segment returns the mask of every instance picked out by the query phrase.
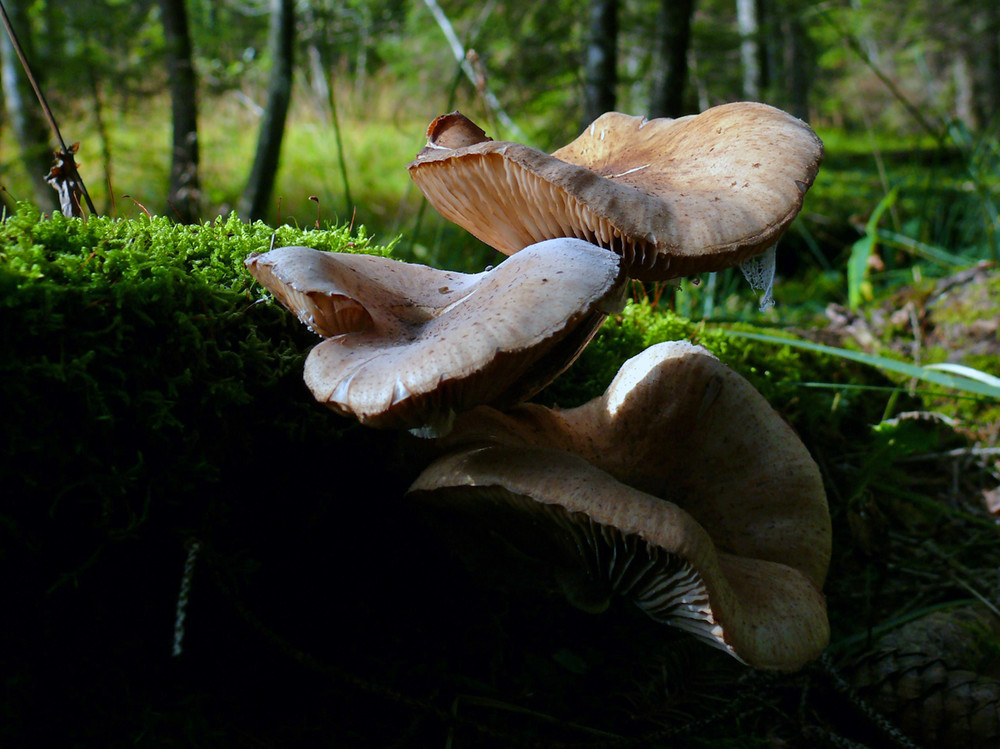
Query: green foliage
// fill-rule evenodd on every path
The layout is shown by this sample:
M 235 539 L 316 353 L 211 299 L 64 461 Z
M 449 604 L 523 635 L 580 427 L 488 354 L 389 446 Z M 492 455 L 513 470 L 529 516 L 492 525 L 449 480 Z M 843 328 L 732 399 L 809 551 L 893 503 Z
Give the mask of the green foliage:
M 848 305 L 855 310 L 863 300 L 871 301 L 872 295 L 871 286 L 867 279 L 870 259 L 875 250 L 878 237 L 877 232 L 879 222 L 885 210 L 895 204 L 899 189 L 894 188 L 881 200 L 872 213 L 866 225 L 865 235 L 855 243 L 852 247 L 847 266 L 848 295 Z

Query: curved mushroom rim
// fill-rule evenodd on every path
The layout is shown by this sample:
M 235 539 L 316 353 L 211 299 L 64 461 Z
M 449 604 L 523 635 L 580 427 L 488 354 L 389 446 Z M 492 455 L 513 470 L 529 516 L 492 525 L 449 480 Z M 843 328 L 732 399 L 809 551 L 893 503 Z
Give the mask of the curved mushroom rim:
M 255 280 L 271 293 L 277 301 L 294 313 L 305 326 L 320 337 L 328 337 L 346 332 L 359 332 L 372 329 L 375 325 L 371 314 L 359 301 L 346 294 L 334 294 L 299 288 L 295 282 L 276 268 L 274 262 L 269 262 L 268 253 L 253 253 L 245 259 L 244 264 Z
M 702 272 L 712 272 L 737 265 L 775 245 L 801 208 L 804 195 L 815 178 L 823 153 L 822 143 L 807 125 L 784 112 L 759 103 L 736 102 L 685 118 L 651 120 L 610 112 L 597 119 L 578 139 L 551 154 L 516 143 L 489 140 L 476 125 L 456 112 L 437 118 L 428 130 L 428 144 L 407 167 L 413 179 L 442 215 L 508 255 L 529 243 L 554 236 L 574 236 L 621 254 L 630 276 L 639 280 L 659 281 Z M 687 219 L 687 212 L 672 217 L 668 212 L 689 210 L 668 201 L 656 191 L 619 179 L 646 167 L 632 167 L 619 174 L 608 174 L 588 162 L 587 132 L 610 117 L 618 130 L 648 130 L 640 138 L 650 139 L 653 132 L 673 135 L 678 128 L 688 131 L 705 131 L 708 124 L 723 119 L 725 129 L 735 129 L 732 119 L 750 118 L 760 117 L 763 145 L 756 146 L 762 154 L 779 146 L 768 141 L 778 131 L 794 143 L 802 162 L 798 173 L 784 174 L 779 192 L 764 185 L 774 193 L 775 207 L 787 203 L 787 209 L 778 215 L 749 208 L 760 199 L 733 203 L 732 221 L 744 210 L 750 228 L 742 233 L 728 231 L 714 242 L 700 236 L 697 246 L 670 240 L 667 235 L 678 233 L 669 227 Z M 694 194 L 704 193 L 704 205 L 712 205 L 724 191 L 693 187 Z M 479 133 L 475 138 L 451 137 L 449 129 L 461 131 L 470 126 Z M 616 220 L 610 216 L 620 204 L 637 206 Z M 562 158 L 564 154 L 581 157 L 579 162 Z M 665 163 L 675 161 L 669 153 L 663 156 Z M 715 149 L 704 147 L 697 155 Z M 655 212 L 647 200 L 656 201 Z
M 471 410 L 456 421 L 454 432 L 440 442 L 442 450 L 452 451 L 485 444 L 566 450 L 631 487 L 678 504 L 709 531 L 717 548 L 798 568 L 821 589 L 827 573 L 832 545 L 831 523 L 820 471 L 800 438 L 751 384 L 704 349 L 682 340 L 653 345 L 624 363 L 602 395 L 571 409 L 548 408 L 538 404 L 522 404 L 503 413 L 489 407 Z
M 579 238 L 622 256 L 628 276 L 636 280 L 649 282 L 670 280 L 693 274 L 719 271 L 739 264 L 773 246 L 782 236 L 802 205 L 796 205 L 774 223 L 736 243 L 728 242 L 702 246 L 693 251 L 681 245 L 652 241 L 606 216 L 599 214 L 582 199 L 554 184 L 511 156 L 512 147 L 508 143 L 506 153 L 490 152 L 485 148 L 498 142 L 484 143 L 482 154 L 472 147 L 459 154 L 442 154 L 441 159 L 419 163 L 420 172 L 411 171 L 414 180 L 444 218 L 465 228 L 483 242 L 509 255 L 533 243 L 556 237 Z M 641 198 L 646 194 L 632 185 L 614 184 L 622 202 Z M 456 177 L 450 175 L 458 162 L 467 162 L 463 177 L 463 192 L 457 196 L 452 190 Z M 515 183 L 519 189 L 504 192 L 495 208 L 483 198 L 498 187 Z M 603 179 L 584 167 L 561 161 L 581 177 Z M 521 217 L 521 225 L 509 223 L 511 215 Z M 553 211 L 541 211 L 538 205 L 556 206 Z M 475 211 L 485 214 L 472 220 L 468 217 Z M 474 208 L 470 208 L 471 196 L 478 196 Z
M 425 323 L 444 309 L 459 304 L 472 293 L 482 276 L 446 271 L 376 255 L 323 251 L 301 246 L 286 246 L 263 253 L 253 253 L 244 262 L 251 275 L 309 328 L 324 338 L 367 332 L 387 336 L 405 333 L 407 329 Z
M 382 397 L 360 407 L 349 403 L 353 378 L 348 376 L 331 385 L 321 385 L 319 375 L 314 374 L 321 365 L 318 360 L 334 346 L 348 344 L 348 336 L 337 336 L 316 346 L 306 359 L 305 379 L 316 400 L 340 415 L 352 417 L 372 428 L 417 429 L 422 436 L 438 437 L 449 432 L 455 414 L 485 403 L 499 409 L 513 407 L 536 394 L 571 365 L 594 336 L 608 314 L 604 309 L 594 309 L 583 315 L 568 317 L 564 327 L 528 350 L 498 350 L 478 368 L 461 375 L 442 374 L 424 389 L 410 390 L 398 377 L 391 388 L 384 388 Z M 413 343 L 419 340 L 419 336 L 407 342 Z
M 627 486 L 574 455 L 559 450 L 492 447 L 473 448 L 441 458 L 424 471 L 407 493 L 408 498 L 434 510 L 459 546 L 459 555 L 481 557 L 500 549 L 506 559 L 528 570 L 526 576 L 564 594 L 570 602 L 585 610 L 600 611 L 612 593 L 623 595 L 656 621 L 680 628 L 750 665 L 766 669 L 795 670 L 819 655 L 829 640 L 824 599 L 807 577 L 797 570 L 781 564 L 720 553 L 703 527 L 676 505 Z
M 316 399 L 338 413 L 355 417 L 370 426 L 418 428 L 427 424 L 447 425 L 455 413 L 484 403 L 510 407 L 534 394 L 571 365 L 610 312 L 622 307 L 626 286 L 620 258 L 578 240 L 558 239 L 536 244 L 478 277 L 477 285 L 417 325 L 399 325 L 386 336 L 387 325 L 377 325 L 373 331 L 331 337 L 314 348 L 305 361 L 305 380 Z

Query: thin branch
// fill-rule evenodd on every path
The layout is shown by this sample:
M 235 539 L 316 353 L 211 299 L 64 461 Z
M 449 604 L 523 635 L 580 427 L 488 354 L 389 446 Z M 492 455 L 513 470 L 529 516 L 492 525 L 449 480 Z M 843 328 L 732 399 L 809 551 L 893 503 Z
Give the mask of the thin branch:
M 855 36 L 833 19 L 825 9 L 821 9 L 819 13 L 823 20 L 837 32 L 848 46 L 889 90 L 926 132 L 939 142 L 943 141 L 944 135 L 943 128 L 935 125 L 923 115 L 921 111 L 902 91 L 888 75 L 883 72 Z
M 13 47 L 41 106 L 44 114 L 59 143 L 61 150 L 60 155 L 63 167 L 68 173 L 68 179 L 74 179 L 82 192 L 92 215 L 97 213 L 87 190 L 77 171 L 73 155 L 75 151 L 67 147 L 50 107 L 33 74 L 2 1 L 0 0 L 0 15 Z
M 495 113 L 501 124 L 521 142 L 525 142 L 529 140 L 527 136 L 508 115 L 503 109 L 497 97 L 482 85 L 464 47 L 458 37 L 453 26 L 436 0 L 424 0 L 425 5 L 434 17 L 446 39 L 456 60 L 467 78 L 477 89 L 481 89 L 484 100 L 488 106 Z

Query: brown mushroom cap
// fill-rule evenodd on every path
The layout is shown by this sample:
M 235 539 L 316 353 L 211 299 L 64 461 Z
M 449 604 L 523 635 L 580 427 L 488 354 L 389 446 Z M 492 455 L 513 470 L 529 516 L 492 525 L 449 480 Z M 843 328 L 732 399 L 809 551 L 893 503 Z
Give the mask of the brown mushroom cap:
M 493 446 L 468 449 L 436 461 L 412 484 L 407 497 L 423 504 L 473 558 L 492 566 L 501 558 L 516 565 L 524 578 L 560 591 L 578 607 L 595 612 L 604 609 L 613 593 L 625 596 L 655 620 L 682 629 L 758 668 L 794 670 L 820 655 L 830 636 L 823 596 L 803 573 L 785 565 L 726 552 L 690 514 L 675 504 L 630 487 L 569 452 L 539 448 Z
M 620 308 L 624 287 L 619 258 L 582 241 L 564 239 L 537 244 L 489 271 L 472 275 L 443 271 L 375 256 L 323 252 L 295 246 L 249 257 L 246 263 L 251 272 L 307 324 L 326 338 L 307 357 L 304 380 L 317 399 L 339 413 L 350 415 L 371 426 L 446 429 L 454 413 L 482 403 L 512 405 L 534 394 L 571 364 L 609 312 Z
M 740 102 L 715 107 L 695 116 L 649 120 L 613 112 L 602 115 L 574 141 L 550 155 L 521 144 L 490 140 L 479 128 L 457 112 L 437 118 L 428 128 L 428 142 L 408 168 L 414 181 L 441 214 L 507 255 L 535 242 L 557 236 L 576 236 L 623 254 L 629 276 L 643 280 L 661 280 L 734 266 L 772 246 L 797 214 L 823 157 L 822 143 L 808 125 L 778 109 L 760 103 Z
M 627 562 L 651 575 L 661 562 L 647 560 L 662 553 L 671 559 L 663 576 L 675 576 L 676 556 L 688 563 L 705 588 L 703 593 L 684 593 L 685 600 L 708 600 L 693 613 L 677 613 L 675 596 L 656 583 L 656 596 L 644 595 L 635 601 L 654 618 L 674 624 L 680 615 L 684 625 L 751 664 L 763 668 L 794 669 L 819 655 L 830 635 L 821 590 L 830 559 L 831 527 L 821 477 L 805 446 L 751 385 L 704 350 L 683 341 L 656 345 L 626 363 L 603 396 L 575 409 L 561 410 L 526 404 L 505 413 L 482 407 L 461 415 L 443 445 L 459 454 L 428 470 L 414 486 L 422 499 L 446 464 L 447 482 L 456 483 L 476 449 L 504 457 L 490 460 L 490 480 L 468 470 L 466 484 L 485 487 L 502 475 L 509 477 L 497 485 L 509 494 L 564 508 L 561 513 L 576 516 L 588 540 L 583 549 L 628 531 L 662 550 L 655 553 L 638 546 L 643 562 Z M 522 478 L 511 456 L 546 451 L 541 465 L 573 464 L 587 487 L 605 486 L 609 492 L 579 489 L 567 477 L 548 476 L 564 490 L 536 490 Z M 586 601 L 614 589 L 636 599 L 632 586 L 617 582 L 616 563 L 588 565 L 581 579 L 591 580 L 589 593 L 570 593 L 571 600 Z M 610 554 L 606 549 L 586 552 L 592 555 Z M 588 590 L 578 579 L 573 589 Z

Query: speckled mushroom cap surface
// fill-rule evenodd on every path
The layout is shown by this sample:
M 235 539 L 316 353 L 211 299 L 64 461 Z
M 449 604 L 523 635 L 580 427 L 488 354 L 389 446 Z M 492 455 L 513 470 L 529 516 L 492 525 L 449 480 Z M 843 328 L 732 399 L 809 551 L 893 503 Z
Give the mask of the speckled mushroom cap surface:
M 505 413 L 481 407 L 462 415 L 442 444 L 447 456 L 427 469 L 412 487 L 410 497 L 461 513 L 472 528 L 479 507 L 487 513 L 491 537 L 503 527 L 520 560 L 540 555 L 539 526 L 547 527 L 551 546 L 565 551 L 547 559 L 534 574 L 548 576 L 576 604 L 589 609 L 615 592 L 627 596 L 654 619 L 683 628 L 756 667 L 793 671 L 819 655 L 828 643 L 829 629 L 822 589 L 830 558 L 831 524 L 819 470 L 798 437 L 750 384 L 701 348 L 683 341 L 656 345 L 626 363 L 603 396 L 575 409 L 559 410 L 526 403 Z M 531 517 L 533 540 L 520 537 L 514 509 Z
M 310 352 L 305 364 L 305 381 L 315 398 L 334 410 L 372 426 L 446 430 L 454 413 L 482 404 L 513 405 L 529 397 L 550 382 L 574 360 L 608 313 L 621 308 L 625 284 L 618 257 L 579 240 L 560 239 L 537 244 L 481 274 L 461 274 L 374 256 L 324 252 L 293 246 L 251 256 L 246 262 L 251 273 L 304 322 L 325 339 Z
M 641 280 L 662 280 L 734 266 L 774 245 L 799 211 L 805 194 L 813 182 L 824 153 L 821 141 L 807 124 L 780 110 L 760 103 L 740 102 L 717 106 L 695 116 L 649 120 L 614 112 L 603 114 L 574 141 L 550 154 L 524 145 L 489 139 L 481 129 L 458 112 L 437 118 L 428 129 L 428 142 L 408 168 L 412 179 L 441 214 L 507 255 L 537 241 L 558 236 L 576 236 L 623 254 L 628 275 Z

